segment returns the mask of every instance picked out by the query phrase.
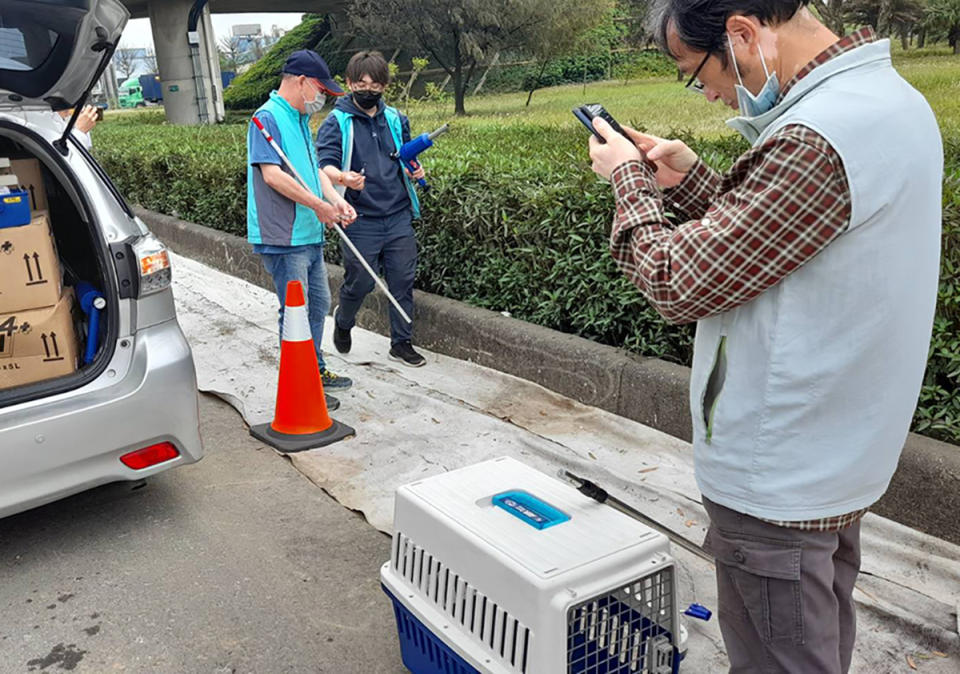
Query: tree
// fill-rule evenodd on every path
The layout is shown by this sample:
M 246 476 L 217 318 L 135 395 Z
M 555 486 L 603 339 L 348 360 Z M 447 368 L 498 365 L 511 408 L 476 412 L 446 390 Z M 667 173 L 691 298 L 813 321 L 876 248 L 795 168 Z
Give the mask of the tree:
M 642 48 L 648 47 L 653 40 L 653 36 L 650 31 L 651 27 L 649 21 L 654 0 L 617 0 L 616 4 L 624 30 L 623 40 L 629 47 Z M 598 8 L 597 12 L 604 11 Z
M 589 37 L 595 27 L 601 23 L 613 7 L 613 0 L 595 0 L 589 3 L 579 0 L 546 0 L 541 6 L 540 21 L 521 36 L 527 51 L 536 60 L 537 76 L 530 80 L 526 105 L 530 105 L 534 91 L 540 87 L 543 75 L 550 62 L 555 58 L 568 55 L 578 49 L 589 46 Z
M 955 55 L 960 53 L 960 0 L 931 0 L 927 13 L 927 17 L 930 25 L 944 32 Z
M 849 1 L 841 0 L 818 0 L 813 4 L 826 26 L 838 36 L 843 37 L 846 33 L 846 19 L 849 8 Z
M 229 36 L 221 39 L 218 47 L 221 69 L 227 71 L 237 72 L 240 66 L 247 62 L 246 54 L 242 47 L 242 42 L 240 38 L 236 36 Z
M 479 68 L 498 51 L 523 48 L 521 37 L 540 22 L 539 14 L 547 0 L 352 0 L 348 13 L 355 29 L 378 42 L 412 47 L 429 55 L 453 79 L 456 115 L 465 115 L 464 101 L 467 88 Z
M 870 25 L 875 27 L 879 35 L 886 37 L 896 34 L 900 36 L 906 48 L 907 39 L 915 27 L 923 21 L 926 3 L 922 0 L 868 0 L 848 0 L 847 4 L 848 8 L 847 19 L 862 25 Z
M 251 62 L 256 62 L 263 58 L 266 52 L 264 40 L 260 37 L 252 37 L 250 43 L 249 54 Z
M 135 71 L 137 67 L 137 60 L 136 50 L 125 48 L 119 48 L 114 52 L 113 61 L 116 70 L 120 76 L 122 82 L 127 81 Z
M 155 51 L 151 48 L 144 49 L 144 51 L 142 60 L 150 72 L 154 74 L 158 73 L 158 64 Z

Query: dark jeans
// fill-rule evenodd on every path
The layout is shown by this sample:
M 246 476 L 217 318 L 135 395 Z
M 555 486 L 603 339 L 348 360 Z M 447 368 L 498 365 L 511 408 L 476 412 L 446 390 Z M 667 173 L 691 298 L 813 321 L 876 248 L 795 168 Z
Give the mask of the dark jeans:
M 304 290 L 311 333 L 314 342 L 319 368 L 323 371 L 325 364 L 321 348 L 325 317 L 330 309 L 330 293 L 326 268 L 324 262 L 322 245 L 311 245 L 297 248 L 295 252 L 284 254 L 260 254 L 265 268 L 273 279 L 279 302 L 279 325 L 280 337 L 282 342 L 283 316 L 287 283 L 292 280 L 299 280 Z
M 718 617 L 733 674 L 810 674 L 842 674 L 849 670 L 856 633 L 856 616 L 852 594 L 860 565 L 860 522 L 838 532 L 801 531 L 777 526 L 713 503 L 704 498 L 703 502 L 711 521 L 704 545 L 717 559 Z
M 384 276 L 387 286 L 405 312 L 413 318 L 413 286 L 417 260 L 417 245 L 410 211 L 406 210 L 385 218 L 361 216 L 344 231 L 373 269 Z M 356 316 L 365 298 L 375 287 L 375 283 L 347 246 L 341 242 L 345 275 L 340 291 L 336 321 L 339 328 L 350 329 L 355 325 Z M 389 311 L 392 345 L 412 339 L 412 325 L 408 324 L 391 304 Z

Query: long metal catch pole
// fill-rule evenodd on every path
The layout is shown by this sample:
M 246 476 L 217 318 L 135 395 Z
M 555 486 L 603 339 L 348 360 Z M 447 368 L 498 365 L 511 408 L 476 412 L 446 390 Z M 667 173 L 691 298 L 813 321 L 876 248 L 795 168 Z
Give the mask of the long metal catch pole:
M 562 476 L 571 481 L 578 484 L 577 488 L 580 492 L 599 503 L 608 505 L 666 535 L 670 541 L 690 552 L 714 564 L 716 559 L 700 546 L 682 537 L 658 522 L 617 498 L 611 495 L 598 485 L 586 479 L 573 474 L 568 471 L 562 471 Z
M 412 320 L 400 305 L 384 283 L 370 266 L 340 226 L 335 223 L 331 223 L 332 226 L 354 254 L 371 277 L 408 324 L 412 324 Z M 252 120 L 255 125 L 265 137 L 271 146 L 277 153 L 303 188 L 309 192 L 313 192 L 276 142 L 257 117 L 253 116 Z

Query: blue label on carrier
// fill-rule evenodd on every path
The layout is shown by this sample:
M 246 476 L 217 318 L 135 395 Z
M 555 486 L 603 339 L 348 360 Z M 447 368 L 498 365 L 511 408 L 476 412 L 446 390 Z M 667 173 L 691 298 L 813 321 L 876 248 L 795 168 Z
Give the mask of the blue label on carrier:
M 537 529 L 545 529 L 570 520 L 570 516 L 539 499 L 527 492 L 518 490 L 505 492 L 494 496 L 492 500 L 493 504 L 518 518 Z

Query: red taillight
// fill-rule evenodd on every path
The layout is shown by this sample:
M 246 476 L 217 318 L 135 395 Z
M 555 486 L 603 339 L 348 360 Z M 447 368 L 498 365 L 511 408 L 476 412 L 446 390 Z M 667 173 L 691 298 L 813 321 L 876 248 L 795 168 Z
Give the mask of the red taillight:
M 150 467 L 177 457 L 179 454 L 178 450 L 170 442 L 164 442 L 128 453 L 120 457 L 121 462 L 131 469 L 138 470 Z

